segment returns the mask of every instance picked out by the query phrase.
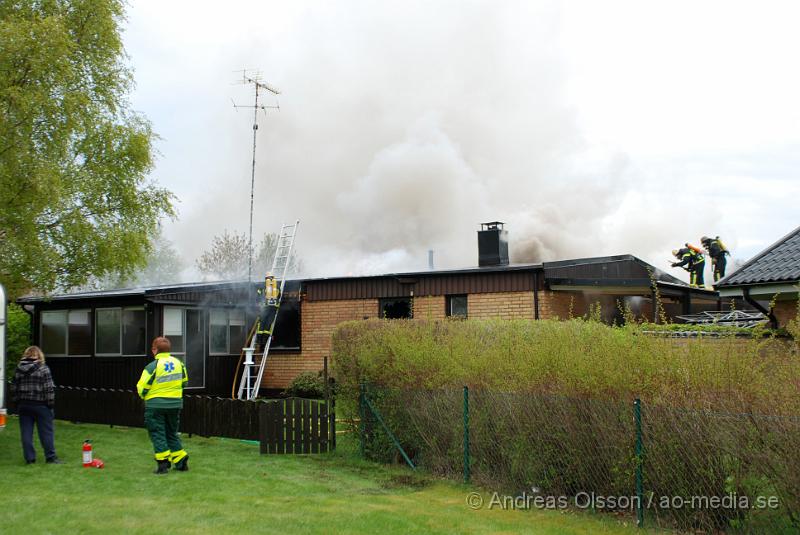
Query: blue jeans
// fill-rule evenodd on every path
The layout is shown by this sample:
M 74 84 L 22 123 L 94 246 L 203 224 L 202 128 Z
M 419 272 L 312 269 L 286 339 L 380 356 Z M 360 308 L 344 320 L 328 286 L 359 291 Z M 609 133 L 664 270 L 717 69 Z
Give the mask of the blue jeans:
M 53 410 L 44 405 L 24 401 L 20 401 L 17 410 L 19 416 L 22 446 L 25 460 L 30 463 L 36 461 L 36 453 L 33 442 L 33 427 L 35 422 L 40 442 L 45 453 L 45 458 L 48 460 L 57 458 L 54 445 L 54 432 L 53 423 L 54 415 Z

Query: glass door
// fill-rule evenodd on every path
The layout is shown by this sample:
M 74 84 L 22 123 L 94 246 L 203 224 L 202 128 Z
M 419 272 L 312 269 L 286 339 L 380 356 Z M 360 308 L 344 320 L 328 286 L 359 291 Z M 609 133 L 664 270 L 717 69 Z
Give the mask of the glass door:
M 205 384 L 205 331 L 201 310 L 181 307 L 165 307 L 163 318 L 163 334 L 170 340 L 172 348 L 172 354 L 183 361 L 186 366 L 189 379 L 186 388 L 203 388 Z
M 198 309 L 186 309 L 185 319 L 186 321 L 186 349 L 185 362 L 189 376 L 188 387 L 201 388 L 205 386 L 205 334 L 204 323 L 202 320 L 202 311 Z

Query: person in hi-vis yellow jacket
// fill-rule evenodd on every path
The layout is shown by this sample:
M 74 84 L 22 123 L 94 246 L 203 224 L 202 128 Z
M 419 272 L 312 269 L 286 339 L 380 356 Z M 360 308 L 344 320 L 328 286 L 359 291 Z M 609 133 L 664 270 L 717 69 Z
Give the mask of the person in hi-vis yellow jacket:
M 137 384 L 137 390 L 140 397 L 145 400 L 144 422 L 153 445 L 157 465 L 156 474 L 167 474 L 172 464 L 179 471 L 188 471 L 188 453 L 183 449 L 178 432 L 180 414 L 183 404 L 183 390 L 188 380 L 188 375 L 184 364 L 178 359 L 170 355 L 171 343 L 166 337 L 158 337 L 153 340 L 151 350 L 155 359 L 145 367 Z

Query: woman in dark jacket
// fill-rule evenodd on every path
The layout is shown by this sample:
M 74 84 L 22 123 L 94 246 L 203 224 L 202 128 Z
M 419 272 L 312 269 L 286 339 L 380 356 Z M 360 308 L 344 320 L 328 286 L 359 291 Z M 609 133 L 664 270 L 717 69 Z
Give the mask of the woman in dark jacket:
M 40 441 L 45 453 L 46 463 L 63 464 L 58 458 L 54 447 L 53 412 L 55 393 L 51 373 L 44 361 L 44 354 L 38 346 L 31 346 L 26 349 L 16 369 L 13 381 L 14 395 L 19 416 L 23 454 L 26 462 L 30 464 L 36 462 L 36 453 L 33 443 L 33 427 L 35 422 L 37 428 Z

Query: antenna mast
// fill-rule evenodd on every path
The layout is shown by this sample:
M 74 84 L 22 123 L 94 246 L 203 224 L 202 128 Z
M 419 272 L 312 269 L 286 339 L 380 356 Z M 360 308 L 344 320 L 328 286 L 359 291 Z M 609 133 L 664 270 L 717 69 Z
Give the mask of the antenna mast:
M 252 237 L 253 221 L 254 199 L 254 188 L 256 157 L 256 148 L 258 124 L 257 119 L 259 110 L 274 109 L 280 109 L 279 105 L 273 106 L 267 106 L 259 104 L 260 90 L 265 90 L 275 95 L 279 95 L 280 91 L 266 83 L 262 81 L 260 73 L 256 71 L 250 76 L 246 70 L 241 70 L 242 78 L 239 83 L 243 85 L 253 85 L 255 89 L 255 94 L 254 105 L 241 105 L 233 104 L 234 108 L 253 108 L 254 112 L 253 127 L 253 144 L 252 157 L 251 180 L 250 205 L 248 244 L 248 282 L 252 282 L 252 272 L 253 252 Z

